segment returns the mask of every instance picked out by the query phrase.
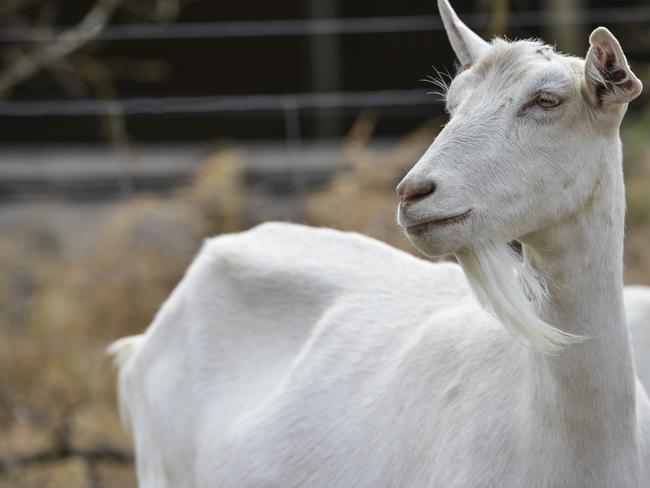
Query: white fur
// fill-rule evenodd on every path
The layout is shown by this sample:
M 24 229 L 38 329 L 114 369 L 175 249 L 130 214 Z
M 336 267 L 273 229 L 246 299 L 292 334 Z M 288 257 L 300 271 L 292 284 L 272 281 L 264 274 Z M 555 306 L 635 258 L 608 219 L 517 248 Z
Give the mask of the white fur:
M 650 391 L 650 286 L 626 286 L 624 292 L 624 296 L 626 315 L 635 355 L 635 364 L 637 376 L 647 391 Z
M 476 51 L 476 36 L 468 34 L 445 0 L 439 2 L 453 45 L 470 67 L 454 78 L 447 97 L 451 119 L 430 148 L 397 188 L 403 198 L 398 218 L 411 240 L 427 255 L 456 254 L 461 264 L 429 263 L 357 234 L 277 223 L 209 240 L 120 369 L 120 395 L 132 424 L 141 488 L 353 487 L 505 487 L 638 488 L 650 486 L 650 402 L 635 375 L 623 306 L 622 271 L 624 196 L 618 128 L 631 90 L 641 90 L 634 82 L 614 88 L 593 83 L 591 62 L 559 55 L 538 43 L 497 41 Z M 541 90 L 564 101 L 552 109 L 530 104 Z M 436 191 L 411 201 L 404 197 L 430 179 L 436 183 Z M 523 242 L 523 264 L 502 250 L 512 238 Z M 615 39 L 605 29 L 597 29 L 599 46 L 613 49 Z M 430 225 L 425 223 L 469 212 L 467 217 Z M 618 68 L 630 71 L 620 55 Z
M 539 310 L 545 308 L 547 300 L 546 292 L 541 283 L 541 278 L 532 273 L 536 270 L 524 266 L 507 244 L 486 245 L 459 253 L 458 257 L 476 297 L 486 310 L 491 311 L 514 337 L 525 345 L 529 345 L 545 352 L 551 353 L 559 351 L 563 345 L 580 341 L 579 337 L 562 331 L 545 322 L 539 315 Z
M 106 352 L 113 358 L 114 364 L 119 370 L 123 370 L 125 364 L 131 356 L 133 356 L 145 337 L 141 335 L 123 337 L 115 341 L 109 345 Z M 131 429 L 131 420 L 129 416 L 129 404 L 131 403 L 126 397 L 119 397 L 119 404 L 120 417 L 124 426 Z M 128 391 L 127 385 L 120 385 L 118 390 L 124 392 Z M 119 380 L 126 380 L 123 376 Z

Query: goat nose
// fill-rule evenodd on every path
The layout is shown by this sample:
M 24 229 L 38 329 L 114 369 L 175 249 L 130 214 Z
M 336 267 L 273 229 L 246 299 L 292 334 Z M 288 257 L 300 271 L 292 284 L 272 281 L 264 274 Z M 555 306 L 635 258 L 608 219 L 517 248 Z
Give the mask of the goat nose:
M 400 198 L 400 203 L 406 203 L 416 201 L 434 193 L 436 189 L 436 184 L 430 180 L 421 180 L 416 182 L 412 182 L 402 181 L 398 186 L 396 190 Z

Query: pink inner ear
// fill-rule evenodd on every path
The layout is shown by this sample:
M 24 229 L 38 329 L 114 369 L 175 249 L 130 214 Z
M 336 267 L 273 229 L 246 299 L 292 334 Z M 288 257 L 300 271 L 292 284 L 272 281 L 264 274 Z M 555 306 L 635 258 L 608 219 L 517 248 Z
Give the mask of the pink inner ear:
M 464 64 L 463 67 L 464 70 L 470 69 L 472 65 L 470 64 Z
M 603 76 L 606 82 L 618 83 L 626 79 L 627 75 L 623 69 L 618 69 L 616 56 L 614 52 L 606 50 L 600 46 L 595 46 L 596 52 L 596 56 L 598 61 L 597 68 Z

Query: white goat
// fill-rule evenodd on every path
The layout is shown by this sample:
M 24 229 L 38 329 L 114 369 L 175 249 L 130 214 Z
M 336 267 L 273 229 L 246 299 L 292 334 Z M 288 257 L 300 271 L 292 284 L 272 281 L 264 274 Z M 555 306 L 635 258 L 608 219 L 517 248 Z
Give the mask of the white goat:
M 586 60 L 561 55 L 536 41 L 483 41 L 462 23 L 445 0 L 438 3 L 452 45 L 464 69 L 452 82 L 446 98 L 451 118 L 427 152 L 398 186 L 401 201 L 398 220 L 417 247 L 428 255 L 456 254 L 461 265 L 425 262 L 357 234 L 277 223 L 209 240 L 144 335 L 120 340 L 111 347 L 121 365 L 119 386 L 122 409 L 133 430 L 141 488 L 352 487 L 428 487 L 452 488 L 497 487 L 638 488 L 650 486 L 650 402 L 635 376 L 623 305 L 622 264 L 625 202 L 618 128 L 628 103 L 641 92 L 641 84 L 631 71 L 616 39 L 602 26 L 592 33 Z M 515 238 L 523 243 L 524 263 L 509 253 L 506 243 Z
M 635 358 L 635 364 L 637 376 L 644 387 L 646 391 L 650 391 L 650 287 L 636 285 L 624 287 L 624 296 L 625 310 L 627 321 L 630 331 Z

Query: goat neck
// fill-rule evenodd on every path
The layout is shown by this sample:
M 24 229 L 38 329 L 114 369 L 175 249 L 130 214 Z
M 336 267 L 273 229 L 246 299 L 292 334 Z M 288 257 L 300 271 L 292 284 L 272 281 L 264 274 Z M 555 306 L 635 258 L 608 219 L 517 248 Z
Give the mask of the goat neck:
M 585 338 L 582 342 L 566 346 L 551 356 L 531 349 L 532 407 L 538 410 L 536 421 L 554 425 L 554 432 L 562 432 L 576 443 L 573 455 L 589 457 L 592 462 L 600 457 L 605 459 L 613 452 L 622 452 L 621 462 L 630 464 L 628 473 L 637 471 L 634 465 L 639 462 L 636 452 L 625 452 L 636 444 L 635 377 L 630 341 L 624 313 L 622 268 L 625 202 L 620 147 L 617 133 L 612 152 L 596 163 L 604 169 L 591 195 L 580 209 L 564 221 L 522 239 L 526 266 L 533 267 L 537 275 L 548 277 L 548 305 L 539 312 L 545 321 L 564 331 Z

